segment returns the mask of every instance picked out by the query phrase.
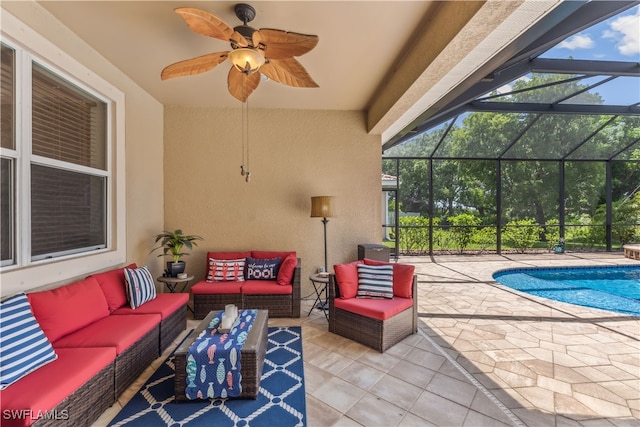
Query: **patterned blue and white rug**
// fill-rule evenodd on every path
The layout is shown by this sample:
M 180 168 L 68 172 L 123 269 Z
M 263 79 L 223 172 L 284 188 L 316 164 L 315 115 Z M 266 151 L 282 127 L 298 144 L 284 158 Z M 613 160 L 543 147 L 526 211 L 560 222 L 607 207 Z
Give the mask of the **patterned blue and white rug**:
M 257 399 L 219 399 L 199 401 L 174 402 L 174 372 L 173 355 L 169 357 L 111 422 L 110 426 L 214 426 L 218 427 L 229 426 L 306 426 L 306 411 L 301 331 L 301 327 L 269 327 L 268 345 Z

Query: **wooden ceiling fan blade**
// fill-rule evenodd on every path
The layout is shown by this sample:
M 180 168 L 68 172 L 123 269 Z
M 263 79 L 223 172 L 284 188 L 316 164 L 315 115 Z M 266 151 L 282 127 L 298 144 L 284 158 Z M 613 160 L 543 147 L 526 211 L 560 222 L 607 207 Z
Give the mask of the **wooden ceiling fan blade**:
M 166 67 L 162 70 L 161 79 L 164 80 L 177 77 L 200 74 L 210 70 L 226 60 L 228 56 L 229 51 L 224 51 L 205 55 L 177 62 Z
M 242 102 L 246 102 L 248 98 L 258 86 L 260 82 L 260 73 L 256 72 L 251 74 L 246 74 L 241 72 L 232 66 L 228 75 L 228 89 L 231 95 Z
M 295 87 L 318 87 L 317 83 L 313 80 L 304 67 L 294 58 L 290 57 L 285 59 L 271 59 L 260 68 L 260 72 L 264 74 L 270 79 L 279 83 Z
M 308 35 L 280 30 L 274 29 L 260 29 L 254 33 L 253 38 L 254 44 L 257 48 L 259 43 L 255 40 L 258 38 L 260 46 L 259 47 L 264 49 L 266 58 L 281 59 L 294 56 L 300 56 L 312 50 L 318 43 L 319 39 L 317 35 Z
M 247 44 L 246 39 L 241 35 L 235 32 L 235 30 L 219 18 L 208 12 L 194 8 L 185 7 L 175 9 L 174 12 L 180 15 L 188 25 L 191 30 L 199 34 L 215 38 L 226 41 L 234 40 L 239 44 Z

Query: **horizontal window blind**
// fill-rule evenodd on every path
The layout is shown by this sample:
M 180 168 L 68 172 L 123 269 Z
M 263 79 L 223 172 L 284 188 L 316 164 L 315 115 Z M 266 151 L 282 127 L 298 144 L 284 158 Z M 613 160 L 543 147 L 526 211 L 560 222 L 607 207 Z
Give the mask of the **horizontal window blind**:
M 98 99 L 67 82 L 40 66 L 33 63 L 32 90 L 33 103 L 32 108 L 32 150 L 33 154 L 73 163 L 79 165 L 106 170 L 105 130 L 106 112 L 106 104 Z
M 4 45 L 0 45 L 0 146 L 4 148 L 15 149 L 15 144 L 14 117 L 15 113 L 14 82 L 14 75 L 15 51 Z
M 32 259 L 44 258 L 77 251 L 81 249 L 106 246 L 106 178 L 58 169 L 34 164 L 31 168 L 31 227 Z

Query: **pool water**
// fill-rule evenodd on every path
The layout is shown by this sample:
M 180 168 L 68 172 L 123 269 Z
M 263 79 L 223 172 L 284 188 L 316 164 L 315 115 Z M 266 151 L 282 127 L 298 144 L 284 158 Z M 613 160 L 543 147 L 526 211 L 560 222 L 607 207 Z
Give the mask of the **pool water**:
M 503 270 L 495 273 L 493 277 L 498 283 L 523 292 L 557 301 L 633 315 L 640 316 L 640 266 L 549 268 L 530 268 Z

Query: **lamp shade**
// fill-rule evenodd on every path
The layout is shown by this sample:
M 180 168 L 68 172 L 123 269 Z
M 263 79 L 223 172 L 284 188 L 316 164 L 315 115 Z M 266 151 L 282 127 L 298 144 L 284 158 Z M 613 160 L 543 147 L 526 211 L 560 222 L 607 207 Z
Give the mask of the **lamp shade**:
M 316 196 L 311 198 L 311 217 L 319 217 L 326 218 L 333 217 L 333 196 Z
M 265 58 L 257 50 L 249 48 L 240 48 L 230 51 L 227 59 L 241 72 L 247 74 L 251 74 L 258 70 L 265 62 Z

